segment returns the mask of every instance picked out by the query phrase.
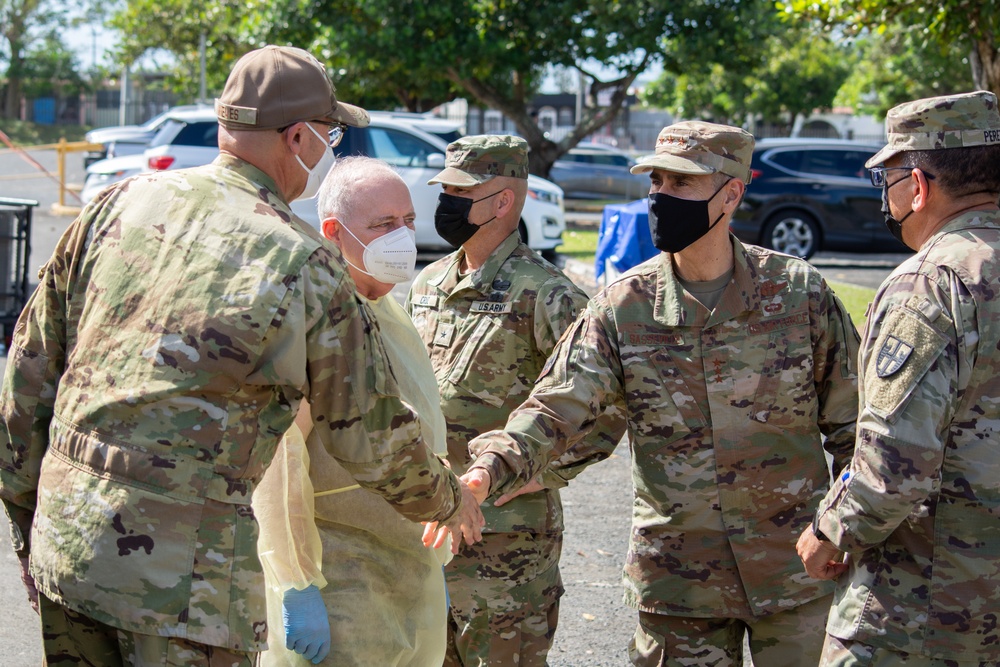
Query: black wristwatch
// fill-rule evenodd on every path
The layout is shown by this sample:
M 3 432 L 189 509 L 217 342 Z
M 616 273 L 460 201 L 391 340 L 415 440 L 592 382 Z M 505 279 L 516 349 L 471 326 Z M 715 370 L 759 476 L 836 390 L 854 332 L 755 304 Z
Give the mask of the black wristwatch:
M 812 530 L 816 538 L 821 542 L 830 542 L 829 538 L 819 529 L 818 524 L 818 517 L 812 522 Z

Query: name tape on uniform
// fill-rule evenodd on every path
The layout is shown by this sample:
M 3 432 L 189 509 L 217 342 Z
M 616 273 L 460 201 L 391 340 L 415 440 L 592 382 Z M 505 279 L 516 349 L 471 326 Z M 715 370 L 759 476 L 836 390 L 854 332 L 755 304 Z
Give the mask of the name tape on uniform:
M 411 304 L 417 306 L 436 307 L 438 302 L 438 296 L 434 295 L 413 295 L 411 298 Z
M 512 302 L 496 302 L 474 301 L 470 307 L 470 313 L 508 314 L 512 312 Z

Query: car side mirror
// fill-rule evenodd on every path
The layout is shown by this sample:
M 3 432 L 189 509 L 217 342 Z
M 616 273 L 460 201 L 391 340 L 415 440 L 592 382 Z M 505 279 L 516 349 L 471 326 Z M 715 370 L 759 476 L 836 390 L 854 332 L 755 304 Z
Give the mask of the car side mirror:
M 427 156 L 426 163 L 427 168 L 441 169 L 445 168 L 445 155 L 441 153 L 432 153 Z

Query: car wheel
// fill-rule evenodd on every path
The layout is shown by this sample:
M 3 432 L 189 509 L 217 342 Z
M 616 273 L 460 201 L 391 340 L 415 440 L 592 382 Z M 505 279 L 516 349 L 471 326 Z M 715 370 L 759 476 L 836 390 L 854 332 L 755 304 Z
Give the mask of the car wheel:
M 812 216 L 804 212 L 795 210 L 781 212 L 770 217 L 765 224 L 762 235 L 761 242 L 765 247 L 787 254 L 807 259 L 813 255 L 819 250 L 820 242 L 820 232 L 818 224 Z

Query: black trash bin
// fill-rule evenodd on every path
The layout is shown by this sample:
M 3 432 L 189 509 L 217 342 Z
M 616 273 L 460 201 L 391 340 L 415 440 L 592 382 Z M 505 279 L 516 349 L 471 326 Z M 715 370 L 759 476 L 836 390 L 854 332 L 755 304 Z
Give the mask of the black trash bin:
M 33 208 L 38 205 L 38 201 L 23 199 L 0 197 L 0 327 L 2 331 L 3 353 L 9 346 L 15 324 L 28 298 L 28 268 Z

